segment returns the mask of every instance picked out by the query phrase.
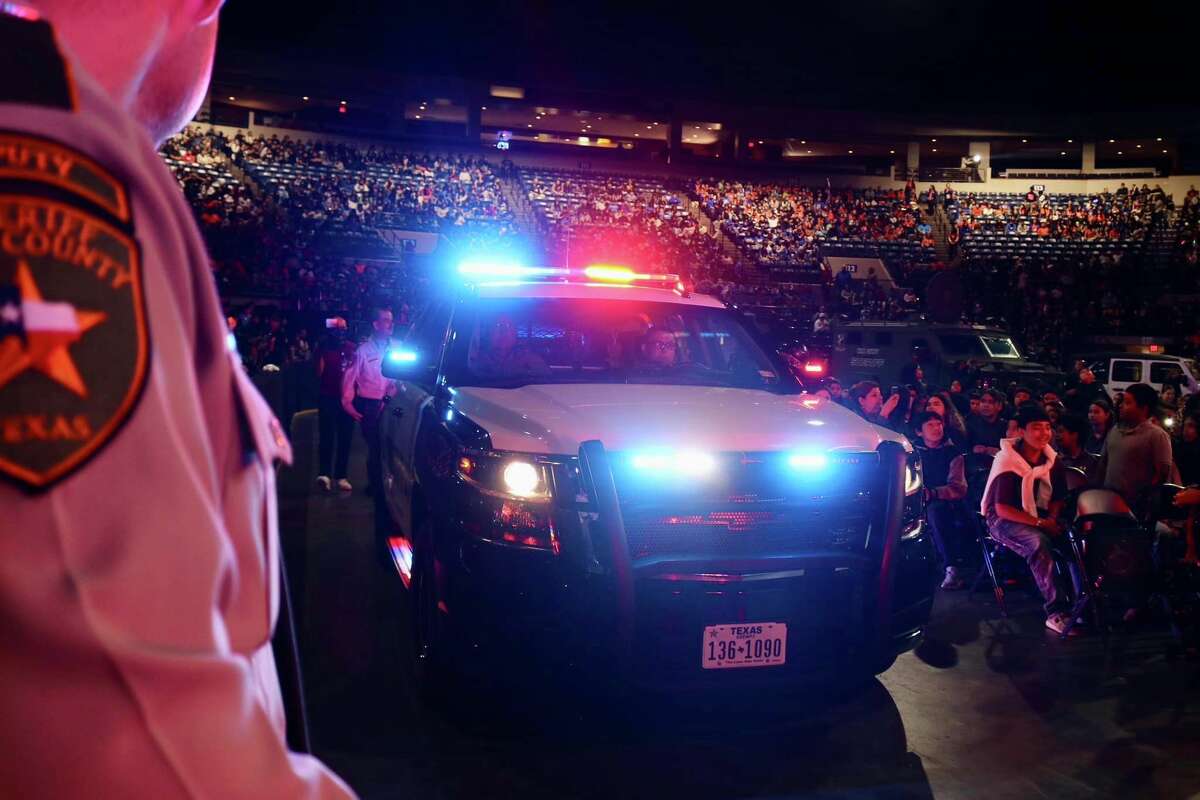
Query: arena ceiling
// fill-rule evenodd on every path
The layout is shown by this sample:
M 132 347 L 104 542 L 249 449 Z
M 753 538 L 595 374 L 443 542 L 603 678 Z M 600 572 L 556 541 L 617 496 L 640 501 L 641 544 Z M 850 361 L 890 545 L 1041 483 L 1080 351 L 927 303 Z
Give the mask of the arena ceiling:
M 522 87 L 534 105 L 630 114 L 639 122 L 673 111 L 695 121 L 723 120 L 765 137 L 803 135 L 841 141 L 857 130 L 889 140 L 901 135 L 991 138 L 1002 135 L 1125 138 L 1192 133 L 1200 124 L 1191 5 L 1142 3 L 1117 13 L 1071 4 L 975 3 L 903 0 L 887 3 L 732 4 L 713 10 L 709 4 L 584 4 L 523 0 L 484 4 L 447 1 L 427 3 L 363 1 L 302 7 L 246 2 L 227 5 L 216 75 L 217 85 L 246 87 L 248 74 L 282 63 L 271 90 L 295 94 L 305 80 L 331 93 L 359 94 L 359 103 L 380 104 L 391 85 L 402 103 L 454 93 L 437 91 L 437 82 L 471 81 Z

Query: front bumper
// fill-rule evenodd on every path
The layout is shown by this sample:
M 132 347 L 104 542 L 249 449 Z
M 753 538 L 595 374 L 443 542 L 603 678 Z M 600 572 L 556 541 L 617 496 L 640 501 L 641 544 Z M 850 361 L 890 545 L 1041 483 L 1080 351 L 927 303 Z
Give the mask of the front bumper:
M 562 513 L 563 551 L 561 555 L 465 538 L 444 572 L 444 599 L 462 665 L 495 673 L 509 667 L 521 672 L 589 668 L 648 688 L 678 689 L 823 682 L 873 675 L 899 654 L 916 646 L 931 609 L 937 578 L 933 548 L 925 531 L 901 538 L 903 452 L 881 452 L 881 483 L 895 487 L 880 494 L 870 513 L 871 536 L 866 546 L 856 549 L 814 548 L 802 553 L 733 553 L 670 558 L 632 559 L 616 490 L 601 447 L 581 454 L 581 470 L 592 501 L 586 514 Z M 748 622 L 783 622 L 788 628 L 785 665 L 744 669 L 706 670 L 700 666 L 705 626 Z

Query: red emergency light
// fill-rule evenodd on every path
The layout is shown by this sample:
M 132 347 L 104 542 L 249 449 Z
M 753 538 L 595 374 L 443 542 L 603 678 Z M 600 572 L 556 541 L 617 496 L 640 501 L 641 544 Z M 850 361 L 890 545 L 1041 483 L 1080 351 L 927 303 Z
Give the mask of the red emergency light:
M 817 361 L 807 361 L 804 365 L 804 372 L 809 375 L 819 375 L 824 374 L 826 368 L 825 367 L 824 363 Z

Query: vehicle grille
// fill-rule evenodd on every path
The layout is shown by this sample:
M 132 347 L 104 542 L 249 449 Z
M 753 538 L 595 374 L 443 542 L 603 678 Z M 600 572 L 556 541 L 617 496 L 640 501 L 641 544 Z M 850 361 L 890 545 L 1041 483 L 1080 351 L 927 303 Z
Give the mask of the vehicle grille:
M 861 552 L 867 545 L 874 505 L 871 501 L 878 478 L 878 459 L 875 453 L 833 453 L 827 465 L 812 472 L 787 468 L 787 453 L 719 453 L 713 473 L 698 480 L 674 479 L 670 476 L 645 475 L 630 467 L 628 454 L 613 454 L 614 473 L 630 554 L 634 562 L 669 557 L 756 557 L 832 551 Z
M 820 508 L 772 507 L 757 504 L 729 510 L 697 510 L 684 513 L 664 513 L 655 509 L 629 510 L 623 514 L 631 558 L 635 561 L 671 556 L 747 557 L 834 550 L 843 551 L 860 551 L 865 547 L 869 530 L 869 519 L 865 513 L 842 508 Z

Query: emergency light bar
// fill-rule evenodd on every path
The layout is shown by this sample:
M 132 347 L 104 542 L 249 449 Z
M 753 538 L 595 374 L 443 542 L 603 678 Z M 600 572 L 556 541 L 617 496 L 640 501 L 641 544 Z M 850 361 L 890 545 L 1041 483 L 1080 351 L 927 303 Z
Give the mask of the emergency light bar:
M 459 275 L 474 282 L 526 280 L 583 280 L 600 283 L 625 285 L 640 284 L 668 284 L 677 291 L 684 292 L 684 285 L 678 275 L 668 273 L 654 274 L 640 273 L 623 266 L 607 264 L 593 264 L 579 270 L 556 267 L 527 266 L 506 262 L 474 261 L 461 262 L 456 269 Z

